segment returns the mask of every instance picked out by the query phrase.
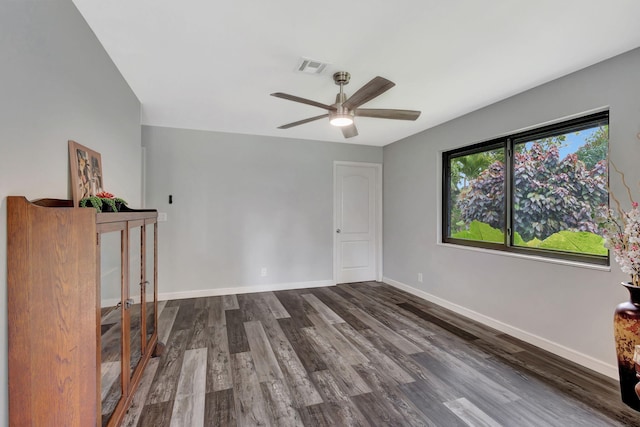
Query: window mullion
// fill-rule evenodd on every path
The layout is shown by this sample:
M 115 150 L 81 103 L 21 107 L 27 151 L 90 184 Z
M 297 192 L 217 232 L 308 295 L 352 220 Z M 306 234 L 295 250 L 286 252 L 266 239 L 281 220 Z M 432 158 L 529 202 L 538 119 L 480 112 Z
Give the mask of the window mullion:
M 505 245 L 509 247 L 513 246 L 513 197 L 514 185 L 513 181 L 514 169 L 513 153 L 514 145 L 511 138 L 507 138 L 505 142 L 505 154 L 506 158 L 505 171 L 505 201 L 504 205 L 505 213 L 505 228 L 504 232 L 505 238 Z

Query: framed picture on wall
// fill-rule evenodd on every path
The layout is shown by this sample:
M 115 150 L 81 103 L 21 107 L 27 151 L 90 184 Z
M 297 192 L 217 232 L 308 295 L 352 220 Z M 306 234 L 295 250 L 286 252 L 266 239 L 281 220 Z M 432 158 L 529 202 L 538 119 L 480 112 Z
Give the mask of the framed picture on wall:
M 69 140 L 69 153 L 73 202 L 75 207 L 79 206 L 80 200 L 95 195 L 103 190 L 103 179 L 101 161 L 101 155 L 98 153 L 74 141 Z

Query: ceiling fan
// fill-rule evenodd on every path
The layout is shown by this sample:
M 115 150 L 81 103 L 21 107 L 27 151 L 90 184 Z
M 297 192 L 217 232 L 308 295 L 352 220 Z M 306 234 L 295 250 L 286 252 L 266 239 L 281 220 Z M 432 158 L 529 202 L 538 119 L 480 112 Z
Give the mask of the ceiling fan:
M 393 82 L 379 76 L 374 78 L 354 93 L 351 97 L 347 98 L 343 90 L 344 85 L 349 84 L 350 74 L 344 71 L 333 73 L 334 83 L 340 86 L 340 91 L 336 96 L 335 104 L 329 105 L 311 100 L 279 92 L 270 94 L 272 96 L 325 109 L 328 113 L 279 126 L 278 129 L 286 129 L 324 118 L 329 117 L 332 125 L 340 127 L 345 138 L 357 137 L 358 132 L 354 122 L 354 117 L 365 117 L 415 121 L 422 112 L 413 110 L 385 109 L 373 109 L 359 108 L 360 106 L 373 99 L 395 86 Z

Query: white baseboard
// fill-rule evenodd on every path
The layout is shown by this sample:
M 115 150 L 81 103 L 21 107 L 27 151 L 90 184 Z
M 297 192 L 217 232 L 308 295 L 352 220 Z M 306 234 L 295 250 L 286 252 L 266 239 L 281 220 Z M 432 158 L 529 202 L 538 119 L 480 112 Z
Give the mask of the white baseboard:
M 111 298 L 107 299 L 102 299 L 101 302 L 101 308 L 112 307 L 116 306 L 119 302 L 120 304 L 120 299 L 118 298 Z
M 101 308 L 109 307 L 113 307 L 120 303 L 120 299 L 118 298 L 110 298 L 108 299 L 102 299 L 101 302 Z M 133 300 L 133 304 L 139 304 L 141 301 L 141 296 L 137 295 L 130 298 Z
M 275 284 L 244 286 L 183 291 L 181 292 L 167 292 L 158 294 L 158 301 L 216 296 L 261 292 L 322 287 L 334 286 L 335 282 L 331 280 L 324 280 L 322 281 L 295 282 Z M 120 302 L 119 297 L 101 300 L 101 307 L 112 307 Z M 134 305 L 140 303 L 140 295 L 132 297 Z
M 544 338 L 515 327 L 464 307 L 428 293 L 387 277 L 383 277 L 383 282 L 400 289 L 457 313 L 531 344 L 595 371 L 612 378 L 618 379 L 618 370 L 617 366 L 609 364 Z
M 184 291 L 178 292 L 167 292 L 158 294 L 158 300 L 162 301 L 167 300 L 182 299 L 202 297 L 217 296 L 248 293 L 263 292 L 285 290 L 311 288 L 332 286 L 336 283 L 332 280 L 324 280 L 322 281 L 296 282 L 274 284 L 243 286 Z

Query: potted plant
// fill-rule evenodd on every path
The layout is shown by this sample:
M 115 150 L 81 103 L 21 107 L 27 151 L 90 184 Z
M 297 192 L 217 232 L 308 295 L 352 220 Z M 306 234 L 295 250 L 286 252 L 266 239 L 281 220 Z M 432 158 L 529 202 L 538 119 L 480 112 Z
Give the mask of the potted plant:
M 127 206 L 127 202 L 123 199 L 116 197 L 111 193 L 102 191 L 98 193 L 94 196 L 89 196 L 91 197 L 81 199 L 80 203 L 80 207 L 91 207 L 95 208 L 99 212 L 117 212 L 121 210 L 123 206 Z
M 95 208 L 98 212 L 102 212 L 102 208 L 103 204 L 101 199 L 99 197 L 93 196 L 89 196 L 91 197 L 81 199 L 80 202 L 80 207 L 91 207 Z

